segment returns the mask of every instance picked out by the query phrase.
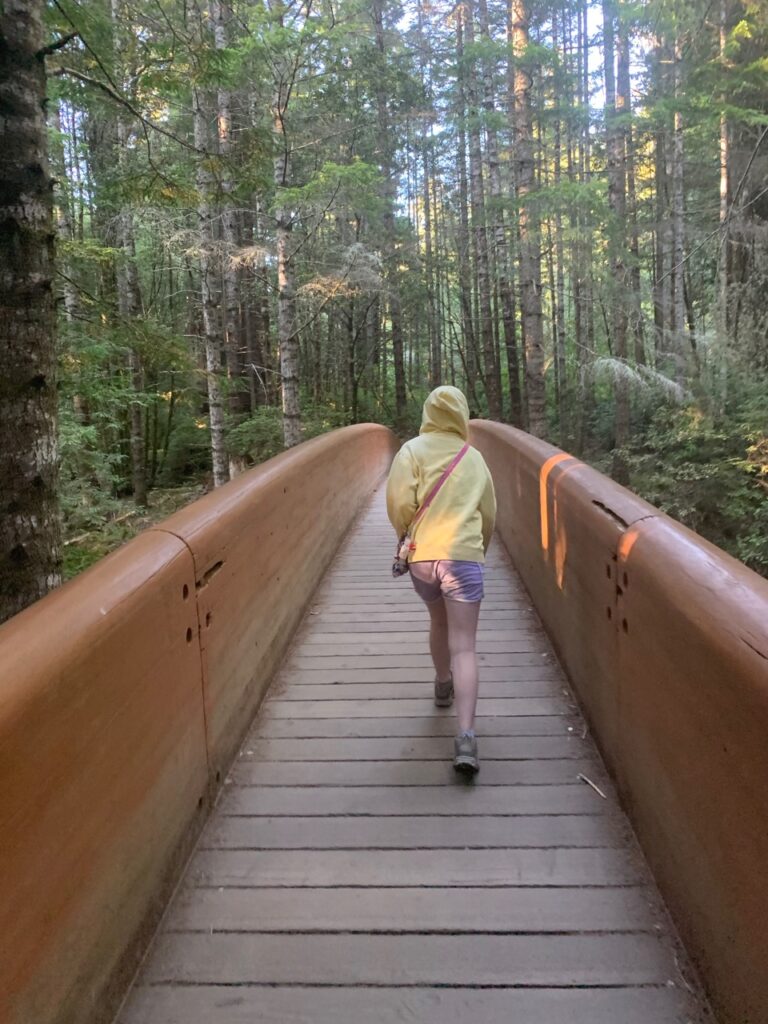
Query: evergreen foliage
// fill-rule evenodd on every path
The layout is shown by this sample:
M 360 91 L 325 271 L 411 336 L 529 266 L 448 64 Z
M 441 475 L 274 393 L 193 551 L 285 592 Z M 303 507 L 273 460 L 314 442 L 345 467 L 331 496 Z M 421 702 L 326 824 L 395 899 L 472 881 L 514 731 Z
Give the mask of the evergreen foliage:
M 336 3 L 142 0 L 50 0 L 51 37 L 78 36 L 49 57 L 50 143 L 57 193 L 62 502 L 70 538 L 120 515 L 142 478 L 155 505 L 155 489 L 210 482 L 212 423 L 219 416 L 229 474 L 274 455 L 288 442 L 287 385 L 296 377 L 301 437 L 367 418 L 412 431 L 424 396 L 440 380 L 465 388 L 474 412 L 529 426 L 533 391 L 544 381 L 546 436 L 606 470 L 761 573 L 768 573 L 768 316 L 765 299 L 768 276 L 768 15 L 754 0 L 507 3 L 346 0 Z M 531 364 L 531 315 L 521 273 L 530 252 L 542 316 L 543 370 Z M 521 188 L 521 100 L 519 72 L 528 73 L 533 179 Z M 525 41 L 508 19 L 512 9 L 528 18 Z

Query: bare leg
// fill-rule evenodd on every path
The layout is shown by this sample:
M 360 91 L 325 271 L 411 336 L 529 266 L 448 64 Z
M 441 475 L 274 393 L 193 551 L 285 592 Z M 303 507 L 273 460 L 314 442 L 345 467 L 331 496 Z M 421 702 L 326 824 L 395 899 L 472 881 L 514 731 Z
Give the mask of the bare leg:
M 451 676 L 451 658 L 448 640 L 448 623 L 446 611 L 446 602 L 441 598 L 436 601 L 428 603 L 427 607 L 430 615 L 430 651 L 435 669 L 437 682 L 447 682 Z
M 445 603 L 448 629 L 448 644 L 450 652 L 450 662 L 453 673 L 457 719 L 460 732 L 474 729 L 476 705 L 479 685 L 476 651 L 476 637 L 480 606 L 480 602 L 462 602 L 447 599 Z

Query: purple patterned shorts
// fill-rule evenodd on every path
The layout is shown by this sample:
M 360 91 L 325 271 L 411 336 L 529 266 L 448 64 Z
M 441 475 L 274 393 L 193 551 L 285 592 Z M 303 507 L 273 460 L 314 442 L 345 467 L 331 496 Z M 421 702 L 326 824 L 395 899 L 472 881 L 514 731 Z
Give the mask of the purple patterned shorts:
M 414 588 L 419 597 L 427 603 L 432 603 L 442 598 L 463 602 L 480 602 L 484 595 L 483 581 L 484 573 L 484 565 L 480 562 L 453 560 L 429 561 L 411 562 L 409 568 Z

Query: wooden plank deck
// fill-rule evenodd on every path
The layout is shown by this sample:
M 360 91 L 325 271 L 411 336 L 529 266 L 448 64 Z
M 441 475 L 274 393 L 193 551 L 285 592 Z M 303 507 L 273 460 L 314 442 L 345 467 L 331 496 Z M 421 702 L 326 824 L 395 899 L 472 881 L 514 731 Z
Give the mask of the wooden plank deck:
M 479 701 L 480 775 L 472 785 L 456 777 L 451 767 L 453 711 L 433 708 L 424 611 L 407 580 L 388 580 L 392 538 L 379 492 L 324 584 L 237 761 L 176 898 L 119 1018 L 119 1024 L 551 1024 L 687 1024 L 712 1019 L 690 988 L 667 918 L 535 613 L 499 545 L 492 546 L 480 630 L 481 696 Z M 578 776 L 590 778 L 608 797 L 601 797 Z

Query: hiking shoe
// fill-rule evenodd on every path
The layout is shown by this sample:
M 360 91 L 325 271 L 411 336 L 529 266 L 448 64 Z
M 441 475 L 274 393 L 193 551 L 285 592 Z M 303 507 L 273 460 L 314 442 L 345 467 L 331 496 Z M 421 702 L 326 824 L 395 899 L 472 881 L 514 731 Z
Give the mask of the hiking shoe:
M 453 676 L 447 682 L 439 682 L 436 680 L 434 684 L 434 704 L 438 707 L 449 707 L 453 704 L 454 694 Z
M 454 742 L 455 752 L 453 765 L 455 770 L 467 776 L 472 776 L 479 771 L 478 746 L 476 736 L 459 735 L 455 738 Z

